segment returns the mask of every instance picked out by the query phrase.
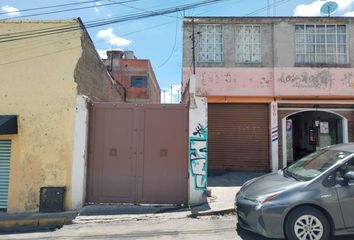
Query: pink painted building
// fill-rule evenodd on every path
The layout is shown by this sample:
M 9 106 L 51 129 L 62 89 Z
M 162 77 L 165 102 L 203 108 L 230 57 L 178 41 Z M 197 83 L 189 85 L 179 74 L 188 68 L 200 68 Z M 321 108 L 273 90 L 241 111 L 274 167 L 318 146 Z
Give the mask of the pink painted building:
M 195 49 L 196 95 L 206 97 L 208 102 L 208 165 L 210 170 L 217 170 L 274 171 L 321 147 L 333 144 L 354 141 L 354 18 L 348 17 L 198 17 L 184 19 L 183 76 L 183 88 L 186 93 L 189 80 L 193 72 L 193 44 Z M 193 28 L 195 37 L 193 42 Z

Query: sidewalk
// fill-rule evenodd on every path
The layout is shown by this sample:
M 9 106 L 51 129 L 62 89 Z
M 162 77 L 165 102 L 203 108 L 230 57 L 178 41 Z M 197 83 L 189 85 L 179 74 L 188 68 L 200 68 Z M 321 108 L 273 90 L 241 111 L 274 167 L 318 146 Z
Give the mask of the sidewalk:
M 143 205 L 121 204 L 105 204 L 89 205 L 84 207 L 78 211 L 71 211 L 56 213 L 32 213 L 10 214 L 0 213 L 0 233 L 9 232 L 39 231 L 48 230 L 53 230 L 61 227 L 65 224 L 76 223 L 95 223 L 121 221 L 143 220 L 159 218 L 172 219 L 179 219 L 188 217 L 195 218 L 200 216 L 229 214 L 234 212 L 234 199 L 236 194 L 239 190 L 244 182 L 255 177 L 261 176 L 266 173 L 246 172 L 219 172 L 217 173 L 211 173 L 208 178 L 208 190 L 211 191 L 211 195 L 208 199 L 208 203 L 190 208 L 186 206 L 162 205 Z
M 208 180 L 208 188 L 211 192 L 211 197 L 208 197 L 208 203 L 209 209 L 203 209 L 204 205 L 196 207 L 192 207 L 192 216 L 204 215 L 208 215 L 225 214 L 234 212 L 234 200 L 237 193 L 245 182 L 253 178 L 258 177 L 265 174 L 264 172 L 226 172 L 215 172 L 209 173 Z
M 98 222 L 127 221 L 132 220 L 142 220 L 156 218 L 162 218 L 175 219 L 189 217 L 195 218 L 200 216 L 229 214 L 234 212 L 234 199 L 236 194 L 239 190 L 243 183 L 251 179 L 266 174 L 262 172 L 218 172 L 216 173 L 211 173 L 208 179 L 208 190 L 211 191 L 211 197 L 208 197 L 208 203 L 190 208 L 186 207 L 162 205 L 151 206 L 151 205 L 143 206 L 145 205 L 104 205 L 98 205 L 86 206 L 80 210 L 79 214 L 73 223 Z

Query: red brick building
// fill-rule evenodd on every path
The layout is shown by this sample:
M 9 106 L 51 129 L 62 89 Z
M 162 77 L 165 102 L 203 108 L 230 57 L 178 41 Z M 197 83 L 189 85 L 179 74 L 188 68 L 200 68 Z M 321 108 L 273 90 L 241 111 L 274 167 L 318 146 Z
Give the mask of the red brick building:
M 137 59 L 132 51 L 109 50 L 107 53 L 108 58 L 103 60 L 105 64 L 113 79 L 116 81 L 126 89 L 126 102 L 158 103 L 160 103 L 161 95 L 161 91 L 154 72 L 152 67 L 150 61 L 146 59 Z

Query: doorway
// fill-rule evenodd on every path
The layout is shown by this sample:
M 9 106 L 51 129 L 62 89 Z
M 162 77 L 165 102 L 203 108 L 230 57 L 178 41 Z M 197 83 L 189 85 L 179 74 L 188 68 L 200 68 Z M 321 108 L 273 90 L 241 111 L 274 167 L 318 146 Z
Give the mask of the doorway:
M 286 136 L 283 141 L 284 162 L 286 165 L 295 161 L 319 149 L 320 148 L 335 144 L 347 142 L 347 120 L 338 114 L 332 112 L 320 110 L 305 110 L 289 115 L 283 119 L 283 136 Z

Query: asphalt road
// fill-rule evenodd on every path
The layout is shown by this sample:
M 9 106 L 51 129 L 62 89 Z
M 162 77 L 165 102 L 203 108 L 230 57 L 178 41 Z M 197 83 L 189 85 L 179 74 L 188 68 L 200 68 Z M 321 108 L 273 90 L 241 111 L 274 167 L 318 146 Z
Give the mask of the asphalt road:
M 250 232 L 242 230 L 236 231 L 236 219 L 233 214 L 228 216 L 220 216 L 204 217 L 196 219 L 187 218 L 169 219 L 152 219 L 121 221 L 103 222 L 87 223 L 83 223 L 68 225 L 58 230 L 51 232 L 28 233 L 18 234 L 0 235 L 0 239 L 4 239 L 8 240 L 13 239 L 75 239 L 134 239 L 148 239 L 146 240 L 155 239 L 161 240 L 168 239 L 185 239 L 222 240 L 228 239 L 243 240 L 267 240 L 267 239 Z M 333 240 L 353 240 L 354 236 L 334 238 Z

